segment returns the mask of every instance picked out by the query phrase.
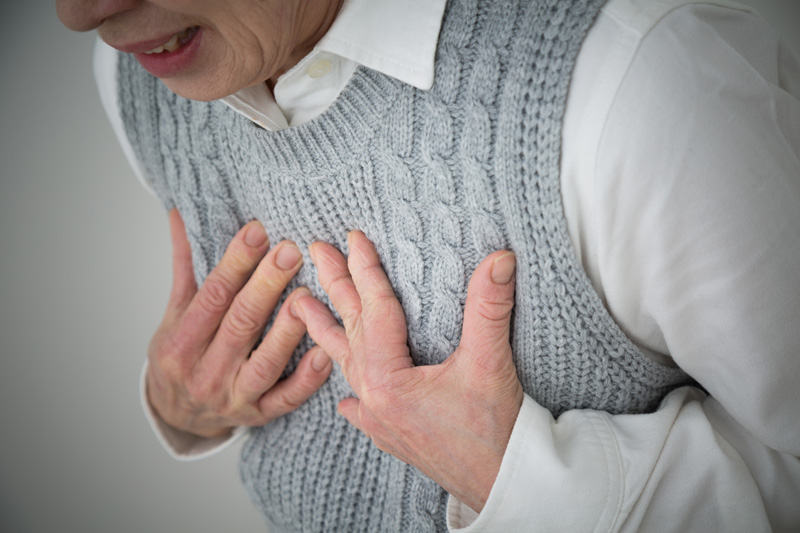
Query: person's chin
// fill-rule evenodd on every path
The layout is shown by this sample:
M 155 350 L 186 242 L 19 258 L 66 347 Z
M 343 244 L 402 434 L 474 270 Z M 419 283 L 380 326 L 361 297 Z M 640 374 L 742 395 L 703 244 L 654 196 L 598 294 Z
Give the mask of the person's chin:
M 167 88 L 179 96 L 187 99 L 206 102 L 220 99 L 236 92 L 235 88 L 228 90 L 215 84 L 213 80 L 203 79 L 196 80 L 179 77 L 175 77 L 161 80 Z

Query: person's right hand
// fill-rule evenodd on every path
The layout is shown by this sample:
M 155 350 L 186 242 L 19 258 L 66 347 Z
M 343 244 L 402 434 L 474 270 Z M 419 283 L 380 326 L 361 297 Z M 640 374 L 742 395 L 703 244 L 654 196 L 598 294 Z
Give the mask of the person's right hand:
M 294 243 L 285 240 L 267 252 L 269 245 L 263 226 L 257 221 L 250 222 L 241 229 L 230 243 L 223 257 L 198 290 L 193 271 L 190 249 L 183 222 L 177 210 L 173 209 L 169 214 L 173 251 L 173 284 L 165 315 L 149 346 L 148 355 L 149 365 L 146 378 L 148 401 L 164 421 L 175 428 L 205 437 L 225 436 L 233 427 L 263 425 L 301 405 L 324 383 L 332 369 L 332 362 L 320 348 L 314 347 L 303 356 L 295 371 L 286 379 L 278 381 L 291 355 L 305 332 L 305 324 L 291 313 L 292 304 L 298 297 L 311 295 L 307 288 L 299 288 L 290 294 L 262 343 L 253 349 L 286 286 L 302 265 L 302 256 Z

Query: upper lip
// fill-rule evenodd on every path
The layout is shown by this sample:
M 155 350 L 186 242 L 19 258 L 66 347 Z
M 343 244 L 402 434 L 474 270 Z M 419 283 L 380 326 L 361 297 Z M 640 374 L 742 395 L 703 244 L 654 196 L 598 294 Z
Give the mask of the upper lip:
M 151 50 L 169 41 L 172 37 L 174 35 L 184 30 L 186 28 L 182 28 L 172 32 L 164 34 L 160 37 L 148 40 L 125 44 L 106 43 L 110 46 L 122 52 L 131 54 L 140 53 Z

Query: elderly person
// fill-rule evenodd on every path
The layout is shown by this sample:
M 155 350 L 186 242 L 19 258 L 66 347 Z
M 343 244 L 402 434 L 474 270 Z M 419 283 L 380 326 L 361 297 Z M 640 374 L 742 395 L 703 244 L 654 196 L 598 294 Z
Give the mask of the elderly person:
M 59 16 L 73 30 L 99 30 L 96 69 L 103 102 L 138 175 L 169 211 L 174 251 L 174 284 L 165 317 L 151 344 L 143 382 L 148 415 L 168 450 L 182 458 L 202 457 L 249 433 L 241 461 L 242 481 L 273 531 L 319 531 L 724 530 L 793 529 L 800 525 L 800 327 L 800 278 L 800 67 L 758 15 L 732 4 L 634 0 L 427 0 L 233 0 L 229 2 L 161 0 L 59 0 Z

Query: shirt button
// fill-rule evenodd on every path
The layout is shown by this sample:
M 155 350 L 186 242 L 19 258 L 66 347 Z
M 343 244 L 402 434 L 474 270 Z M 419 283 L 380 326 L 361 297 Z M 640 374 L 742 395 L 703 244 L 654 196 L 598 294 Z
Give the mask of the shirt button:
M 317 61 L 310 64 L 307 68 L 307 73 L 309 77 L 314 78 L 319 78 L 329 73 L 332 69 L 332 62 L 328 59 L 321 59 Z

